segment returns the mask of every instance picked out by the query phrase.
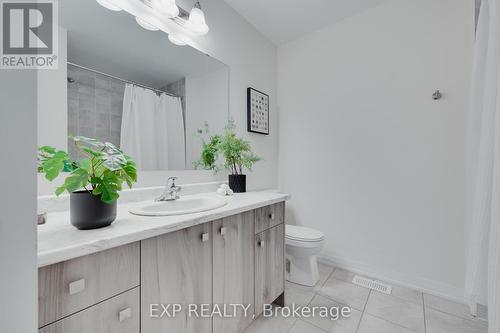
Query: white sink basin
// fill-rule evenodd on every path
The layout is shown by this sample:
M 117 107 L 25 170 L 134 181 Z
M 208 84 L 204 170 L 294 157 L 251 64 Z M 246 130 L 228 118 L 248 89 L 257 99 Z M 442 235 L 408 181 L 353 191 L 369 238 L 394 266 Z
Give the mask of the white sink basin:
M 204 195 L 182 196 L 179 200 L 149 203 L 145 205 L 133 207 L 129 209 L 129 212 L 136 215 L 149 216 L 165 216 L 189 214 L 207 211 L 222 207 L 227 204 L 227 200 L 223 197 L 218 196 L 214 194 L 215 195 Z

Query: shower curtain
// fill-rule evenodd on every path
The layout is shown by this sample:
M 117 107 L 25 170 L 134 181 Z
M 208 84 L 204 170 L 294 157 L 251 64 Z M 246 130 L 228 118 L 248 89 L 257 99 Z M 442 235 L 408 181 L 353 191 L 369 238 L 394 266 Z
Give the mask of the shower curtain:
M 465 294 L 466 298 L 470 299 L 472 312 L 475 312 L 474 306 L 486 281 L 487 286 L 489 333 L 500 333 L 500 93 L 500 0 L 483 0 L 480 12 L 476 35 L 476 39 L 473 72 L 469 110 L 467 147 L 468 151 L 467 180 L 468 189 L 467 212 L 468 218 L 471 223 Z
M 185 169 L 185 150 L 184 125 L 181 101 L 179 97 L 173 97 L 166 94 L 158 95 L 151 90 L 126 83 L 123 104 L 123 114 L 122 118 L 120 147 L 126 154 L 131 156 L 137 164 L 138 170 L 176 170 Z

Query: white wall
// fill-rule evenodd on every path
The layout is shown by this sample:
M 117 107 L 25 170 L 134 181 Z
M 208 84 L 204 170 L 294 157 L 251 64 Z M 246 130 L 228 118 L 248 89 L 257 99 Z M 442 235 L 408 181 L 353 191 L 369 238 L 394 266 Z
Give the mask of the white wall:
M 68 126 L 67 97 L 67 68 L 66 64 L 67 54 L 67 32 L 64 28 L 59 27 L 58 55 L 59 65 L 56 70 L 49 70 L 39 71 L 38 78 L 38 92 L 37 96 L 38 108 L 38 141 L 38 145 L 46 145 L 53 146 L 59 149 L 67 150 L 67 130 Z
M 193 162 L 199 160 L 202 146 L 200 136 L 198 129 L 204 131 L 205 127 L 205 122 L 208 122 L 209 128 L 211 134 L 220 133 L 227 123 L 228 119 L 228 115 L 229 89 L 221 89 L 221 87 L 227 87 L 229 80 L 229 71 L 226 66 L 216 71 L 199 76 L 190 76 L 186 77 L 186 121 L 185 125 L 186 131 L 186 165 L 187 169 L 193 169 Z
M 247 176 L 247 187 L 251 190 L 277 187 L 278 135 L 278 119 L 276 105 L 276 47 L 222 0 L 212 0 L 201 3 L 211 30 L 207 35 L 196 39 L 193 45 L 200 50 L 212 56 L 228 65 L 230 69 L 230 111 L 237 125 L 238 134 L 249 140 L 256 153 L 264 159 L 255 165 L 254 171 Z M 270 95 L 270 135 L 266 136 L 247 132 L 246 127 L 246 90 L 249 85 Z M 184 8 L 191 8 L 192 1 L 180 0 L 176 2 Z
M 350 269 L 458 299 L 463 296 L 465 264 L 465 222 L 464 218 L 465 178 L 465 122 L 473 37 L 473 22 L 474 12 L 472 0 L 389 0 L 376 7 L 282 46 L 278 51 L 278 76 L 280 120 L 280 188 L 292 194 L 287 221 L 320 229 L 326 233 L 327 243 L 322 256 Z M 444 92 L 444 98 L 437 102 L 430 98 L 435 88 Z
M 36 71 L 26 70 L 0 69 L 0 141 L 2 145 L 2 152 L 0 156 L 0 183 L 2 187 L 0 195 L 0 323 L 2 332 L 12 332 L 35 333 L 37 329 L 37 269 L 36 246 L 36 104 Z

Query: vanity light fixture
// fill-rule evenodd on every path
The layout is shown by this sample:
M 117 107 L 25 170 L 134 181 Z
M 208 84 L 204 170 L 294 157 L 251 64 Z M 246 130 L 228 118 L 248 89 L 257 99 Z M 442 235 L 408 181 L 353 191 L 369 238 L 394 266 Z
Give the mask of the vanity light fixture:
M 155 31 L 161 30 L 168 34 L 168 38 L 173 44 L 182 46 L 187 45 L 193 35 L 201 36 L 207 34 L 209 29 L 205 19 L 205 15 L 201 8 L 200 0 L 196 0 L 194 5 L 190 12 L 176 5 L 176 0 L 95 0 L 102 6 L 110 10 L 117 11 L 124 10 L 133 15 L 137 23 L 146 30 Z M 150 7 L 145 10 L 136 6 L 145 6 Z
M 100 5 L 110 10 L 115 11 L 121 11 L 122 9 L 113 3 L 107 0 L 96 0 Z
M 189 14 L 189 18 L 186 23 L 186 28 L 195 34 L 200 35 L 204 35 L 208 33 L 209 29 L 208 25 L 206 24 L 204 12 L 202 11 L 200 2 L 197 1 Z
M 147 30 L 153 31 L 157 31 L 160 29 L 155 26 L 149 23 L 145 20 L 139 17 L 136 17 L 136 22 L 143 28 Z
M 179 14 L 179 9 L 177 5 L 175 0 L 151 0 L 151 4 L 153 9 L 157 10 L 168 18 L 173 18 L 178 16 Z

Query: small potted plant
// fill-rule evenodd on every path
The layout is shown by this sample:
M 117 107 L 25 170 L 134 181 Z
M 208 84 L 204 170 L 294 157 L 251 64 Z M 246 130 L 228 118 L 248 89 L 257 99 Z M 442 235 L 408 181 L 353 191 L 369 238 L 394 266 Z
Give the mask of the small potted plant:
M 246 169 L 251 171 L 254 164 L 262 159 L 254 154 L 253 154 L 250 143 L 242 138 L 238 138 L 235 133 L 235 124 L 231 118 L 221 134 L 210 136 L 208 141 L 202 138 L 202 149 L 200 159 L 194 162 L 195 168 L 202 168 L 218 172 L 222 167 L 229 171 L 229 187 L 236 193 L 246 192 L 246 175 L 242 172 Z M 224 158 L 225 162 L 222 166 L 216 165 L 220 155 Z M 209 133 L 207 124 L 206 126 L 205 133 Z
M 56 189 L 56 195 L 60 195 L 66 191 L 70 193 L 70 217 L 72 225 L 79 229 L 94 229 L 110 225 L 116 219 L 117 201 L 124 182 L 131 188 L 137 177 L 136 165 L 132 159 L 111 143 L 107 142 L 103 143 L 97 140 L 81 136 L 77 136 L 72 138 L 78 150 L 84 157 L 78 160 L 73 160 L 68 153 L 49 146 L 39 147 L 38 164 L 38 171 L 44 173 L 46 178 L 51 181 L 58 177 L 62 171 L 69 173 L 63 184 Z

